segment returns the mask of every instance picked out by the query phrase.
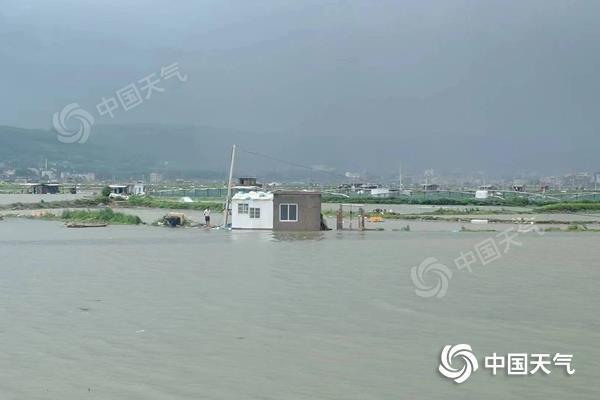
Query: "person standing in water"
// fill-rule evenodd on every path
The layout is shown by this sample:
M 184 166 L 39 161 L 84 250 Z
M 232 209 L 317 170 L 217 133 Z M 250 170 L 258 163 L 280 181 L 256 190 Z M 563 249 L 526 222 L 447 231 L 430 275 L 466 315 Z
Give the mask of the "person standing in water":
M 208 228 L 210 228 L 210 207 L 207 207 L 203 212 L 205 220 L 205 223 Z

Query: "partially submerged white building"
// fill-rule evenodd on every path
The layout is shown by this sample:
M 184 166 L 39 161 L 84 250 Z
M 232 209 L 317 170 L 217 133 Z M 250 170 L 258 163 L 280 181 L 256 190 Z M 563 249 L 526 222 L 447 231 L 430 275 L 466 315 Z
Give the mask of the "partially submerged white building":
M 240 192 L 233 196 L 231 204 L 232 222 L 232 229 L 273 229 L 273 193 L 261 192 L 253 192 L 244 193 Z
M 240 192 L 233 196 L 231 204 L 232 229 L 262 229 L 280 231 L 318 231 L 326 228 L 321 216 L 321 196 L 320 192 L 300 191 L 278 191 L 272 192 L 253 191 L 245 193 Z

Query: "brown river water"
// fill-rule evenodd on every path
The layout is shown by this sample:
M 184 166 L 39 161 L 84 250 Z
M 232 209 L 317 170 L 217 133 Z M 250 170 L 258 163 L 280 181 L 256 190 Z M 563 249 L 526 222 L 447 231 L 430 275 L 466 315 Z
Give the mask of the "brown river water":
M 0 389 L 2 399 L 339 399 L 566 399 L 598 399 L 600 395 L 600 311 L 600 233 L 529 233 L 519 236 L 519 244 L 488 265 L 474 265 L 471 272 L 454 268 L 452 260 L 497 233 L 459 233 L 437 227 L 407 232 L 327 232 L 312 234 L 275 234 L 271 232 L 242 232 L 196 228 L 174 229 L 145 226 L 113 226 L 95 229 L 69 229 L 57 222 L 7 218 L 0 222 Z M 482 356 L 494 353 L 572 353 L 575 374 L 568 376 L 557 368 L 549 375 L 517 376 L 493 375 L 483 367 Z M 479 358 L 479 369 L 464 384 L 456 384 L 437 373 L 441 349 L 448 344 L 469 343 Z M 409 271 L 430 256 L 452 269 L 453 274 L 443 298 L 418 297 Z

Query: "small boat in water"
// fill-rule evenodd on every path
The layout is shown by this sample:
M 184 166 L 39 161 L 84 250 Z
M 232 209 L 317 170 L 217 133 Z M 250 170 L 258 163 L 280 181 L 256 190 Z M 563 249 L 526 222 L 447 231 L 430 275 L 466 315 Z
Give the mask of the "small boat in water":
M 108 225 L 105 223 L 83 223 L 69 222 L 71 223 L 67 223 L 64 225 L 68 228 L 92 228 L 105 227 Z

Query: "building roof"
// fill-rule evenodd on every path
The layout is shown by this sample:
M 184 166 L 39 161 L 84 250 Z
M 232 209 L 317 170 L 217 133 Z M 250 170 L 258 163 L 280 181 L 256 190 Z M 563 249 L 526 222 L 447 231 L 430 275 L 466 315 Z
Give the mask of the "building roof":
M 259 186 L 252 186 L 254 185 L 244 186 L 239 185 L 237 186 L 233 186 L 233 189 L 240 190 L 248 190 L 257 189 L 261 189 L 261 187 Z
M 320 195 L 321 193 L 317 191 L 299 190 L 277 190 L 273 192 L 274 194 L 291 195 Z
M 273 200 L 273 193 L 269 192 L 262 192 L 250 191 L 252 192 L 243 193 L 239 193 L 235 194 L 232 198 L 232 200 L 264 200 L 269 201 Z
M 19 185 L 24 186 L 30 187 L 37 186 L 61 186 L 61 184 L 59 183 L 41 183 L 37 182 L 39 183 L 22 183 Z

